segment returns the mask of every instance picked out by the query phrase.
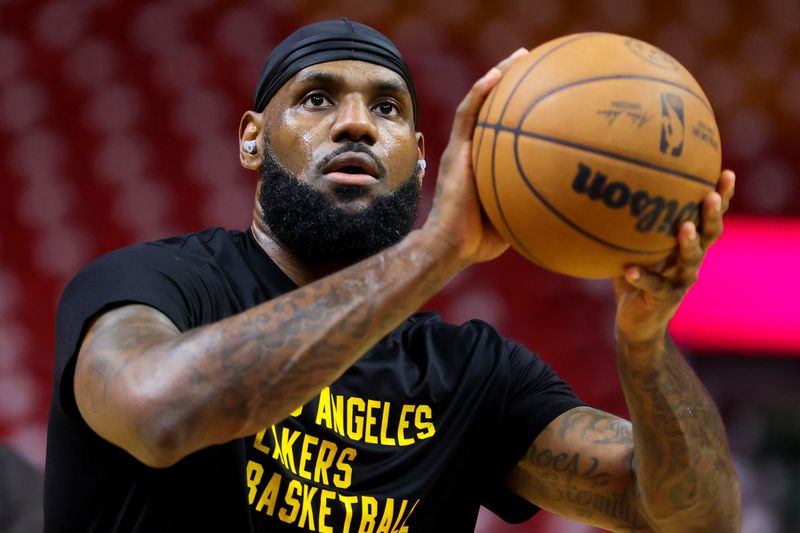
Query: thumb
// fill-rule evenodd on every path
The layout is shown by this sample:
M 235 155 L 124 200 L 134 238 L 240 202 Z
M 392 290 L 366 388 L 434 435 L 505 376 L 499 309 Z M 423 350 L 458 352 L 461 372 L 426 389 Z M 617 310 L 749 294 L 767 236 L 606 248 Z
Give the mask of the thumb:
M 520 48 L 488 71 L 483 77 L 476 81 L 457 109 L 450 139 L 466 140 L 471 139 L 480 109 L 490 91 L 494 88 L 504 72 L 515 62 L 528 54 L 528 49 Z
M 499 68 L 493 66 L 485 75 L 475 82 L 467 94 L 457 108 L 450 137 L 451 141 L 470 140 L 474 130 L 480 108 L 486 97 L 499 80 L 502 74 Z

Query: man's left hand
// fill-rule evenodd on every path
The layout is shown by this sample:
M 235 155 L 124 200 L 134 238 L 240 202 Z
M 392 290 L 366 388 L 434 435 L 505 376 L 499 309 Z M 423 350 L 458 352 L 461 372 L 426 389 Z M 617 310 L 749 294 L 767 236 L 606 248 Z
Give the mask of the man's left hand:
M 614 286 L 617 299 L 617 312 L 616 321 L 618 338 L 630 346 L 659 344 L 665 337 L 668 325 L 684 296 L 695 282 L 706 251 L 722 235 L 723 215 L 727 210 L 734 193 L 735 175 L 731 170 L 724 170 L 718 182 L 716 191 L 709 194 L 703 202 L 700 229 L 691 221 L 683 223 L 678 234 L 678 252 L 672 260 L 658 269 L 649 269 L 638 266 L 631 266 L 626 269 L 624 275 L 614 279 Z

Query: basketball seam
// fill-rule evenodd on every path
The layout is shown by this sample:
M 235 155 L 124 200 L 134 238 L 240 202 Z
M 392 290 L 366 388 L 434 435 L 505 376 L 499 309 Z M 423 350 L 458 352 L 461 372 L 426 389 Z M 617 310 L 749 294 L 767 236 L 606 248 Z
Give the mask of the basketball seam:
M 486 129 L 493 129 L 497 132 L 502 131 L 513 133 L 517 138 L 518 136 L 533 138 L 539 140 L 603 156 L 646 168 L 708 186 L 714 190 L 716 184 L 713 182 L 704 178 L 645 161 L 621 154 L 616 153 L 558 138 L 530 132 L 516 128 L 509 127 L 498 124 L 493 124 L 482 122 L 478 125 Z
M 526 111 L 521 117 L 520 124 L 525 120 L 532 110 L 537 105 L 543 100 L 551 95 L 566 89 L 579 85 L 596 82 L 623 79 L 630 79 L 652 81 L 661 83 L 675 87 L 684 91 L 694 97 L 708 110 L 713 114 L 713 110 L 703 96 L 696 93 L 691 89 L 674 81 L 654 76 L 649 76 L 633 74 L 613 74 L 615 75 L 600 76 L 589 78 L 582 78 L 551 89 L 534 100 Z
M 486 128 L 482 128 L 478 140 L 478 147 L 473 160 L 473 176 L 477 170 L 480 160 L 482 149 L 483 151 L 482 144 L 483 138 Z M 488 118 L 497 93 L 497 91 L 493 90 L 490 96 L 487 107 L 486 113 L 484 117 L 484 121 Z M 473 143 L 475 142 L 474 135 L 473 136 Z
M 495 199 L 495 204 L 498 210 L 501 219 L 509 234 L 523 251 L 535 261 L 541 263 L 527 248 L 516 235 L 508 222 L 499 198 L 495 168 L 496 153 L 497 145 L 498 133 L 496 130 L 492 145 L 491 167 L 492 183 L 492 188 Z M 532 64 L 528 68 L 524 74 L 520 77 L 506 98 L 498 120 L 501 124 L 509 104 L 523 80 L 529 75 L 532 70 L 553 53 L 563 47 L 576 41 L 590 36 L 595 34 L 589 33 L 579 35 L 574 38 L 559 44 L 546 52 Z

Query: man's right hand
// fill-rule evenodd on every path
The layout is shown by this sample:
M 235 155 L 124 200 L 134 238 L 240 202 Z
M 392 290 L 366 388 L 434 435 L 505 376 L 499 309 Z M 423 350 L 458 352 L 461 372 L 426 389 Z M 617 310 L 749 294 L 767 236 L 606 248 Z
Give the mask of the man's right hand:
M 433 206 L 423 229 L 438 234 L 438 241 L 451 248 L 456 257 L 467 266 L 471 264 L 496 258 L 508 248 L 508 244 L 493 227 L 483 212 L 479 199 L 472 164 L 472 145 L 473 133 L 482 104 L 510 65 L 526 55 L 528 50 L 521 48 L 487 72 L 483 77 L 476 81 L 457 108 L 448 145 L 442 155 Z

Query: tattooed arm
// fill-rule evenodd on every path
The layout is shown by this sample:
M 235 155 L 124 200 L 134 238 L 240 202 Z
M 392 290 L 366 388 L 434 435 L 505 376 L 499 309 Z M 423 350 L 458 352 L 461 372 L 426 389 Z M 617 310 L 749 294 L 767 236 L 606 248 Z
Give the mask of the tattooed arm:
M 615 531 L 736 532 L 741 526 L 739 489 L 720 415 L 703 385 L 667 337 L 667 326 L 686 292 L 695 281 L 705 251 L 722 233 L 722 217 L 733 194 L 734 175 L 726 170 L 719 179 L 718 192 L 710 194 L 704 202 L 702 228 L 698 231 L 690 221 L 682 226 L 678 236 L 679 252 L 675 260 L 657 272 L 631 266 L 615 283 L 617 298 L 617 367 L 633 425 L 612 415 L 586 408 L 573 409 L 561 415 L 547 427 L 509 477 L 509 486 L 531 501 L 553 512 Z
M 620 372 L 633 423 L 610 414 L 587 407 L 575 408 L 562 414 L 547 426 L 534 442 L 523 459 L 508 476 L 507 483 L 512 490 L 542 508 L 562 516 L 617 532 L 734 532 L 740 529 L 740 508 L 738 486 L 719 415 L 700 382 L 675 350 L 668 350 L 667 372 L 655 371 L 639 375 L 621 362 Z
M 708 531 L 731 532 L 740 530 L 740 498 L 738 481 L 732 462 L 723 425 L 716 407 L 701 382 L 669 340 L 665 338 L 656 349 L 619 341 L 618 368 L 632 420 L 635 450 L 634 463 L 642 505 L 658 531 Z
M 335 380 L 360 356 L 441 287 L 457 270 L 457 265 L 440 256 L 426 234 L 418 231 L 396 246 L 351 267 L 217 323 L 180 333 L 167 317 L 156 309 L 142 305 L 129 305 L 106 312 L 93 323 L 84 339 L 77 361 L 74 389 L 81 415 L 97 433 L 152 466 L 169 466 L 192 451 L 253 433 L 286 417 L 291 411 L 307 402 L 324 386 Z
M 81 416 L 94 431 L 148 465 L 165 468 L 198 449 L 252 434 L 283 419 L 342 374 L 353 362 L 446 284 L 457 272 L 475 262 L 489 260 L 501 254 L 509 246 L 482 217 L 471 168 L 471 137 L 481 104 L 508 64 L 523 55 L 521 51 L 491 70 L 473 86 L 457 110 L 448 147 L 442 155 L 434 205 L 423 228 L 412 232 L 402 241 L 376 255 L 280 297 L 222 321 L 182 333 L 161 312 L 143 305 L 126 306 L 104 313 L 93 322 L 81 345 L 74 374 L 74 391 Z
M 506 482 L 512 490 L 542 508 L 565 517 L 613 531 L 630 531 L 643 532 L 654 531 L 645 518 L 637 494 L 636 480 L 633 474 L 633 436 L 630 422 L 610 414 L 588 407 L 578 407 L 565 412 L 548 425 L 536 439 L 524 458 L 509 475 Z

